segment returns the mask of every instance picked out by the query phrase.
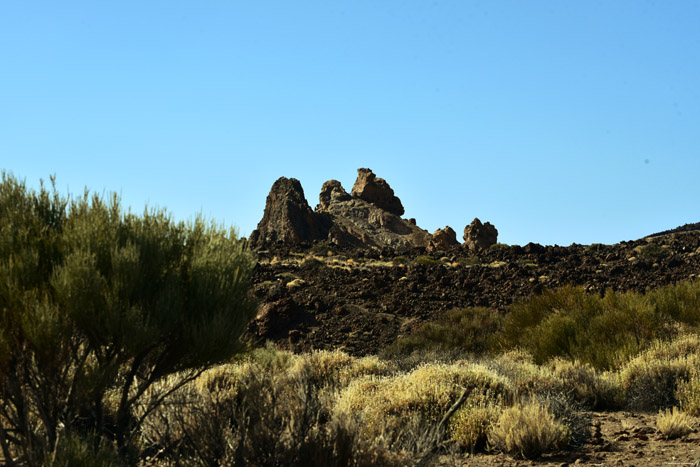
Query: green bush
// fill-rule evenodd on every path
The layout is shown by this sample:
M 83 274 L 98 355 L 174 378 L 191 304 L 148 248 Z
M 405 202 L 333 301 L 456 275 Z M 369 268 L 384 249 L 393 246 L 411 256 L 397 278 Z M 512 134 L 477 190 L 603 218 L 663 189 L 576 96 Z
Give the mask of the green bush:
M 494 338 L 500 327 L 501 318 L 496 310 L 482 307 L 472 307 L 460 309 L 454 309 L 445 313 L 436 320 L 423 325 L 411 334 L 401 338 L 383 351 L 384 357 L 405 355 L 415 352 L 424 352 L 430 350 L 445 351 L 457 349 L 478 355 L 483 354 L 491 350 Z
M 582 287 L 563 287 L 559 289 L 546 291 L 542 295 L 533 297 L 526 301 L 512 306 L 504 321 L 500 342 L 504 348 L 523 347 L 531 353 L 537 363 L 543 363 L 555 356 L 590 364 L 599 369 L 610 369 L 638 353 L 656 339 L 670 337 L 674 332 L 672 317 L 662 311 L 654 300 L 654 296 L 634 293 L 608 293 L 604 298 L 586 292 Z
M 44 187 L 37 193 L 4 173 L 0 187 L 0 447 L 6 456 L 23 456 L 28 464 L 37 465 L 59 449 L 59 428 L 83 439 L 92 433 L 112 439 L 123 453 L 143 420 L 130 416 L 132 408 L 155 382 L 178 371 L 182 384 L 194 378 L 204 367 L 229 358 L 242 348 L 239 338 L 256 309 L 248 295 L 248 285 L 255 259 L 235 234 L 198 219 L 191 223 L 176 223 L 163 211 L 149 210 L 138 216 L 122 210 L 116 194 L 108 201 L 88 194 L 71 201 Z M 146 415 L 162 398 L 154 397 Z
M 422 255 L 417 257 L 412 261 L 417 265 L 419 265 L 427 267 L 431 267 L 436 266 L 441 264 L 439 261 L 430 256 L 426 255 Z
M 648 243 L 648 244 L 634 248 L 636 252 L 640 258 L 648 260 L 658 260 L 666 257 L 670 255 L 670 251 L 666 248 L 663 248 L 660 244 L 653 242 Z

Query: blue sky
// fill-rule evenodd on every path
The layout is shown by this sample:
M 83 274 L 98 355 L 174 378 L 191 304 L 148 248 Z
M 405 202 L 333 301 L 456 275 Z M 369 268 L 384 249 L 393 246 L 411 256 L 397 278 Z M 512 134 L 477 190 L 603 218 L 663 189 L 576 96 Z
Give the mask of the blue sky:
M 86 188 L 99 193 L 120 192 L 124 204 L 139 212 L 146 206 L 167 208 L 178 219 L 191 219 L 198 213 L 249 234 L 261 217 L 269 188 L 280 175 L 299 179 L 313 208 L 324 180 L 339 179 L 349 192 L 359 167 L 368 167 L 391 184 L 410 216 L 429 232 L 449 224 L 460 234 L 474 216 L 497 225 L 500 241 L 511 244 L 614 243 L 700 220 L 700 1 L 664 1 L 498 1 L 193 1 L 48 2 L 30 1 L 0 3 L 0 167 L 33 186 L 55 173 L 60 192 L 79 194 Z

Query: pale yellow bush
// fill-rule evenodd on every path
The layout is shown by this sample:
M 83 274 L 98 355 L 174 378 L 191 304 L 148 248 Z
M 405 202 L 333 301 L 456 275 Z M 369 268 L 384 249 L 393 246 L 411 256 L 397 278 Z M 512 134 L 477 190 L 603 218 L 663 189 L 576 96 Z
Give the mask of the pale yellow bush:
M 623 365 L 619 373 L 621 386 L 627 401 L 627 405 L 633 409 L 652 410 L 671 407 L 678 404 L 677 393 L 679 386 L 684 382 L 689 380 L 700 364 L 700 350 L 697 346 L 699 339 L 695 336 L 682 336 L 672 341 L 658 341 L 651 348 L 632 359 Z
M 569 435 L 569 431 L 566 426 L 556 420 L 551 411 L 545 406 L 534 400 L 525 403 L 521 403 L 504 410 L 488 436 L 488 442 L 492 447 L 517 457 L 528 458 L 534 458 L 546 452 L 563 447 L 567 442 Z
M 678 400 L 682 409 L 691 416 L 700 416 L 700 372 L 696 369 L 687 381 L 681 381 L 678 385 L 676 392 L 676 397 Z
M 480 450 L 485 447 L 488 433 L 494 423 L 497 421 L 501 411 L 500 405 L 490 402 L 484 403 L 470 404 L 465 407 L 460 408 L 451 418 L 449 424 L 451 438 L 459 443 L 462 448 L 467 449 L 471 451 Z
M 671 410 L 667 409 L 657 415 L 656 424 L 661 434 L 668 439 L 674 439 L 686 436 L 693 431 L 693 424 L 690 416 L 676 407 Z
M 425 364 L 408 373 L 386 377 L 366 376 L 354 380 L 340 394 L 335 405 L 334 412 L 358 417 L 363 425 L 366 436 L 373 438 L 384 436 L 390 438 L 401 431 L 408 420 L 419 417 L 427 429 L 436 424 L 467 387 L 471 389 L 469 401 L 495 399 L 506 390 L 506 381 L 484 366 L 475 364 Z
M 559 386 L 561 391 L 571 395 L 577 402 L 594 409 L 615 407 L 620 402 L 621 392 L 617 375 L 609 372 L 600 372 L 588 364 L 577 361 L 572 361 L 561 358 L 555 358 L 548 365 L 549 372 Z
M 336 386 L 345 387 L 354 379 L 366 375 L 382 376 L 393 373 L 395 369 L 391 362 L 381 360 L 375 356 L 369 356 L 361 358 L 352 357 L 344 352 L 338 350 L 330 351 L 316 351 L 298 356 L 294 363 L 289 370 L 292 375 L 302 372 L 315 384 L 319 386 Z

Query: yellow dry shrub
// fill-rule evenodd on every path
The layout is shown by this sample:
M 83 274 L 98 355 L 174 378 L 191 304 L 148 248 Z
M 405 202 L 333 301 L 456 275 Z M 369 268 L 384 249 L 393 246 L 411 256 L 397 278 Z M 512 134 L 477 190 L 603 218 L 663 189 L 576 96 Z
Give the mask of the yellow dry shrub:
M 346 353 L 338 350 L 330 351 L 313 351 L 313 352 L 299 356 L 289 370 L 291 376 L 304 371 L 306 378 L 310 379 L 316 386 L 347 386 L 352 380 L 365 375 L 387 375 L 395 371 L 393 364 L 389 362 L 381 360 L 375 356 L 371 356 L 360 358 L 351 357 Z
M 687 381 L 681 381 L 678 385 L 676 392 L 676 397 L 678 400 L 682 409 L 691 416 L 700 416 L 700 370 L 696 369 Z
M 677 396 L 680 385 L 690 379 L 700 365 L 700 341 L 697 336 L 687 335 L 671 341 L 657 341 L 647 351 L 643 352 L 623 365 L 619 373 L 621 386 L 627 400 L 628 406 L 635 409 L 652 410 L 671 407 L 678 404 Z
M 559 449 L 565 445 L 569 436 L 569 431 L 566 426 L 559 422 L 547 407 L 534 400 L 519 404 L 504 410 L 488 436 L 488 442 L 494 448 L 510 454 L 516 457 L 533 458 L 549 451 Z
M 426 429 L 437 423 L 466 388 L 472 388 L 470 399 L 485 400 L 496 397 L 506 391 L 506 381 L 484 366 L 476 364 L 446 364 L 436 363 L 423 365 L 408 373 L 385 377 L 365 376 L 355 379 L 339 395 L 334 409 L 336 414 L 343 414 L 358 417 L 363 425 L 365 435 L 374 438 L 400 431 L 406 422 L 418 416 L 423 420 Z
M 656 424 L 661 434 L 668 439 L 674 439 L 686 436 L 693 431 L 693 423 L 690 416 L 676 407 L 671 410 L 667 409 L 657 415 Z
M 547 370 L 563 392 L 571 394 L 574 400 L 594 409 L 615 407 L 620 402 L 621 392 L 617 375 L 610 372 L 600 372 L 589 364 L 576 361 L 572 361 L 561 358 L 555 358 L 549 364 Z
M 469 404 L 460 408 L 451 418 L 449 424 L 451 438 L 459 443 L 462 448 L 467 449 L 471 451 L 480 450 L 486 446 L 487 436 L 493 424 L 497 421 L 501 411 L 500 404 L 489 401 Z

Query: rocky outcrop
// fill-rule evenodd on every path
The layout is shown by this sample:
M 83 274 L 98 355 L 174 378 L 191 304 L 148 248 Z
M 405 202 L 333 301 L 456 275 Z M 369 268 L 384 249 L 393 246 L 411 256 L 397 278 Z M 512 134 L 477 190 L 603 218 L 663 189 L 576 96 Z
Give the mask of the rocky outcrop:
M 437 229 L 433 234 L 428 246 L 428 251 L 446 251 L 459 245 L 459 243 L 456 238 L 456 232 L 451 227 L 447 226 L 443 229 Z
M 254 248 L 261 249 L 292 246 L 317 241 L 326 241 L 340 247 L 380 249 L 388 248 L 399 252 L 418 247 L 428 248 L 431 237 L 429 233 L 416 225 L 415 219 L 406 220 L 400 217 L 404 212 L 402 203 L 385 180 L 376 177 L 370 169 L 358 169 L 358 176 L 350 195 L 338 180 L 329 180 L 323 184 L 319 197 L 319 203 L 314 212 L 309 207 L 299 180 L 282 177 L 275 182 L 268 196 L 263 217 L 257 228 L 250 236 L 250 242 Z
M 400 216 L 404 214 L 404 208 L 399 198 L 394 195 L 394 192 L 386 181 L 381 178 L 377 178 L 375 174 L 368 168 L 360 168 L 358 171 L 358 176 L 353 187 L 351 192 L 352 196 L 368 202 L 390 213 Z
M 498 231 L 493 225 L 488 222 L 484 224 L 476 217 L 472 222 L 472 223 L 465 227 L 463 237 L 465 241 L 464 246 L 470 250 L 476 251 L 481 250 L 485 250 L 497 243 Z
M 254 247 L 262 248 L 279 243 L 286 244 L 297 244 L 325 239 L 328 233 L 328 227 L 324 224 L 324 219 L 315 214 L 311 209 L 304 195 L 303 189 L 298 179 L 281 177 L 273 185 L 267 198 L 263 218 L 259 223 L 257 229 L 252 232 L 249 240 Z
M 430 237 L 429 233 L 394 213 L 366 200 L 353 195 L 348 195 L 339 182 L 334 179 L 324 183 L 319 199 L 319 204 L 316 209 L 317 213 L 329 216 L 331 225 L 328 235 L 328 241 L 336 245 L 344 247 L 379 248 L 389 247 L 397 251 L 407 250 L 416 247 L 427 247 Z M 370 169 L 360 169 L 358 179 L 354 186 L 365 184 L 360 179 L 366 180 L 366 172 L 361 171 Z M 391 190 L 391 195 L 401 204 Z

